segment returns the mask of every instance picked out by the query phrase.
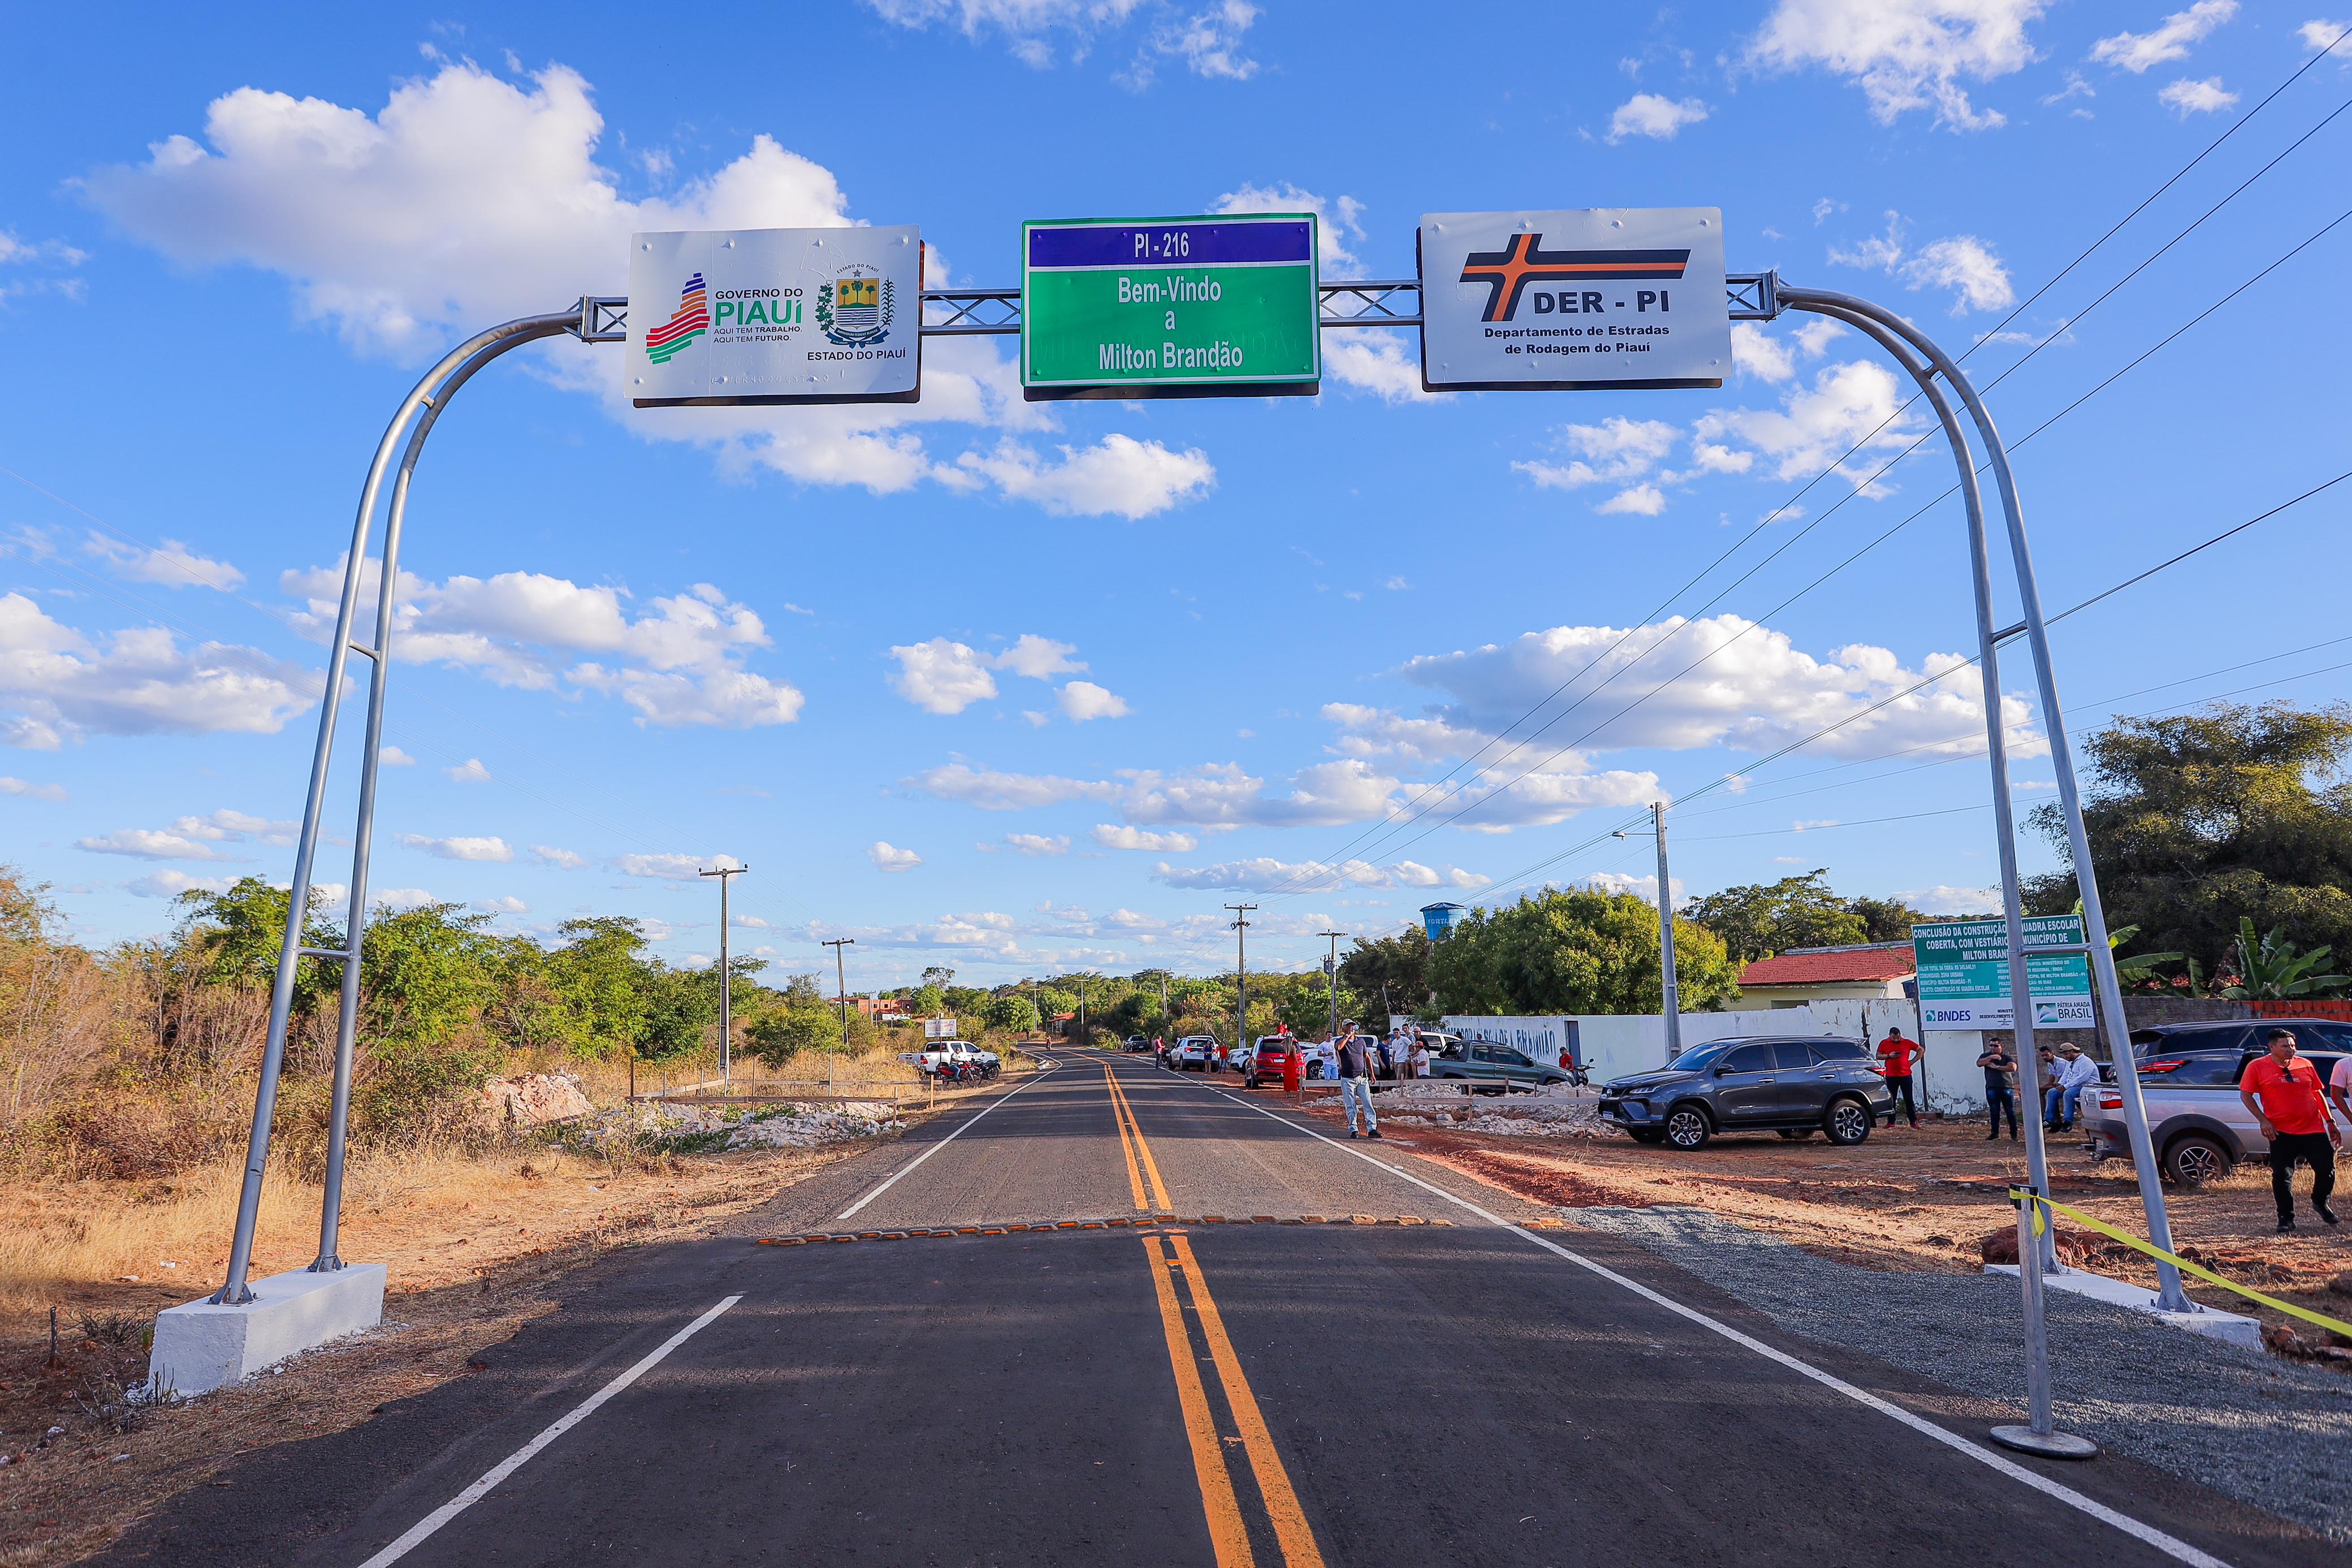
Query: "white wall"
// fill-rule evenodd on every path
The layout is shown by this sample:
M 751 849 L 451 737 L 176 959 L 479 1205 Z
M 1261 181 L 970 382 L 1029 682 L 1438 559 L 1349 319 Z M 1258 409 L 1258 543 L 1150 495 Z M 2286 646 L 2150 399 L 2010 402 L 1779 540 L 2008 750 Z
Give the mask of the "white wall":
M 1666 1061 L 1664 1015 L 1538 1015 L 1535 1016 L 1445 1016 L 1442 1025 L 1448 1032 L 1485 1038 L 1513 1046 L 1540 1061 L 1556 1062 L 1573 1021 L 1580 1059 L 1590 1067 L 1594 1083 L 1660 1067 Z M 1806 1035 L 1832 1031 L 1821 1026 L 1809 1008 L 1681 1014 L 1680 1031 L 1684 1047 L 1736 1035 Z

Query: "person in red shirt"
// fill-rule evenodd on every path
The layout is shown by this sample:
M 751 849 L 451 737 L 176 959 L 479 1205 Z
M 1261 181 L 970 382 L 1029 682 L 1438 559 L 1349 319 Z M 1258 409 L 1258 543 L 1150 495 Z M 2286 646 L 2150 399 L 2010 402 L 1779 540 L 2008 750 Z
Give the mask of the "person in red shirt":
M 2268 1053 L 2251 1061 L 2241 1079 L 2241 1100 L 2254 1116 L 2268 1145 L 2278 1231 L 2295 1229 L 2290 1175 L 2296 1160 L 2305 1160 L 2313 1169 L 2312 1208 L 2324 1224 L 2334 1226 L 2338 1221 L 2328 1202 L 2335 1184 L 2335 1150 L 2342 1138 L 2329 1112 L 2316 1068 L 2298 1055 L 2294 1032 L 2277 1028 L 2268 1034 Z
M 1920 1124 L 1913 1086 L 1913 1064 L 1922 1049 L 1917 1043 L 1902 1035 L 1898 1028 L 1891 1026 L 1879 1047 L 1880 1070 L 1887 1084 L 1890 1095 L 1899 1096 L 1910 1126 L 1916 1129 Z

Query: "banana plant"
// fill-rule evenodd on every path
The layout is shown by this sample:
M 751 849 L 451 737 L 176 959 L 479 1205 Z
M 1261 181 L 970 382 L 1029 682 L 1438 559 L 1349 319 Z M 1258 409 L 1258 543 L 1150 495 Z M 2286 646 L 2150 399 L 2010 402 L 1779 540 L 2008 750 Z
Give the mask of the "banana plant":
M 2338 995 L 2347 984 L 2347 977 L 2336 972 L 2314 973 L 2328 962 L 2332 948 L 2326 945 L 2301 951 L 2284 937 L 2283 925 L 2259 936 L 2251 917 L 2242 916 L 2236 951 L 2239 982 L 2223 988 L 2221 994 L 2229 999 L 2283 998 Z

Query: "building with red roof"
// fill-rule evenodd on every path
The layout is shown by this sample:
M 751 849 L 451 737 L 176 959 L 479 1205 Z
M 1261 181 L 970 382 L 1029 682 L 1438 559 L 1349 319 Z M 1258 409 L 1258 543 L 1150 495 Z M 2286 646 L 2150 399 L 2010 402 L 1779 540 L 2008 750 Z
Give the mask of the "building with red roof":
M 1738 980 L 1744 998 L 1776 1008 L 1794 1008 L 1820 1001 L 1898 999 L 1916 997 L 1916 965 L 1912 943 L 1907 941 L 1830 947 L 1795 949 L 1748 963 Z

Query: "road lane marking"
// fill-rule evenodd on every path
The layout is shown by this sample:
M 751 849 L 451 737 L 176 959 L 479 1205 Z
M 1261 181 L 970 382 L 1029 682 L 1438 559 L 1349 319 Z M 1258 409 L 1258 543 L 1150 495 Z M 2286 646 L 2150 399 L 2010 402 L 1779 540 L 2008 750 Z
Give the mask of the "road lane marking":
M 1883 1415 L 2053 1500 L 2097 1520 L 2193 1568 L 2231 1568 L 2230 1564 L 2181 1540 L 2003 1457 L 1886 1400 L 1493 1213 L 1476 1204 L 1357 1149 L 1220 1089 L 1213 1092 L 1420 1187 L 1685 1319 Z
M 1182 1270 L 1247 1456 L 1287 1568 L 1324 1568 L 1312 1531 L 1229 1337 L 1202 1271 L 1185 1235 L 1178 1231 L 1167 1239 Z
M 1149 1179 L 1152 1195 L 1160 1212 L 1171 1211 L 1173 1206 L 1156 1163 L 1124 1087 L 1113 1076 L 1110 1080 L 1111 1092 L 1126 1118 L 1126 1125 L 1131 1128 L 1137 1152 L 1140 1156 L 1144 1171 Z M 1105 1062 L 1105 1071 L 1109 1074 L 1109 1065 Z
M 1218 1568 L 1255 1568 L 1255 1560 L 1178 1300 L 1170 1276 L 1171 1267 L 1154 1237 L 1143 1238 L 1207 1523 Z
M 1147 1211 L 1149 1207 L 1126 1119 L 1108 1063 L 1101 1063 L 1105 1075 L 1107 1095 L 1119 1136 L 1135 1209 L 1139 1212 Z
M 633 1384 L 696 1333 L 741 1301 L 741 1294 L 729 1295 L 548 1427 L 514 1453 L 367 1560 L 360 1568 L 385 1568 L 401 1559 L 557 1439 Z
M 838 1216 L 836 1219 L 848 1219 L 900 1179 L 910 1173 L 966 1130 L 997 1108 L 1041 1079 L 1046 1070 L 1041 1069 L 1039 1073 L 989 1105 L 967 1122 L 959 1125 L 944 1138 L 930 1146 L 907 1166 L 877 1186 Z

